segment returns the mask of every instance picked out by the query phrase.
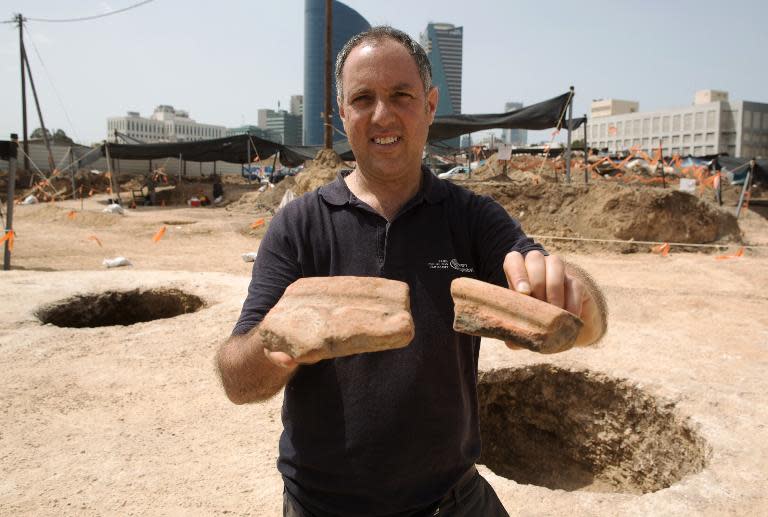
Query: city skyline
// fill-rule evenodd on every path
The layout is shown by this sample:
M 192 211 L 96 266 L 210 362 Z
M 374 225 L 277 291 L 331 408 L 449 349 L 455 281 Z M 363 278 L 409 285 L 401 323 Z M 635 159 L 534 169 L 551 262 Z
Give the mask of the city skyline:
M 708 88 L 728 91 L 732 100 L 768 102 L 762 85 L 768 77 L 762 50 L 768 47 L 768 36 L 761 28 L 768 6 L 753 0 L 730 4 L 725 18 L 718 3 L 683 0 L 670 5 L 654 0 L 638 6 L 629 2 L 554 2 L 546 13 L 526 3 L 484 2 L 481 9 L 467 10 L 463 3 L 428 0 L 416 3 L 394 0 L 385 6 L 359 0 L 343 1 L 374 25 L 389 23 L 416 38 L 429 22 L 451 23 L 464 29 L 462 103 L 463 113 L 499 113 L 510 98 L 529 105 L 563 93 L 572 83 L 576 88 L 574 115 L 588 113 L 592 98 L 637 99 L 643 112 L 691 104 L 691 91 Z M 256 123 L 257 109 L 289 105 L 290 96 L 303 92 L 303 0 L 274 4 L 233 1 L 225 6 L 223 22 L 211 23 L 209 8 L 175 2 L 160 0 L 102 19 L 73 23 L 29 22 L 25 41 L 47 127 L 65 130 L 73 139 L 87 144 L 105 139 L 107 118 L 131 111 L 146 113 L 161 103 L 193 112 L 198 120 L 230 127 Z M 0 52 L 5 88 L 0 110 L 0 139 L 21 131 L 18 31 L 12 23 L 0 25 Z M 56 2 L 9 0 L 0 20 L 9 20 L 16 11 L 30 18 L 75 18 L 128 7 L 134 1 L 82 1 L 74 8 Z M 28 84 L 29 132 L 39 126 Z M 529 143 L 547 139 L 548 132 L 529 132 Z

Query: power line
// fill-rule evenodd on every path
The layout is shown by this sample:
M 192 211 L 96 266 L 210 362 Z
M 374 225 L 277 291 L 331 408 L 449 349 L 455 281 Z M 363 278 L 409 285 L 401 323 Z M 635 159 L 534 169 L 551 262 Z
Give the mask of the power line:
M 97 15 L 76 18 L 64 19 L 55 19 L 33 18 L 25 18 L 25 20 L 37 22 L 52 22 L 56 23 L 61 22 L 73 22 L 86 21 L 106 17 L 133 9 L 154 1 L 155 0 L 145 0 L 124 8 Z
M 79 137 L 79 135 L 72 121 L 57 89 L 55 83 L 36 46 L 29 30 L 27 26 L 24 26 L 24 29 L 41 64 L 44 71 L 64 113 L 66 118 L 69 123 L 74 136 L 77 140 L 82 142 Z

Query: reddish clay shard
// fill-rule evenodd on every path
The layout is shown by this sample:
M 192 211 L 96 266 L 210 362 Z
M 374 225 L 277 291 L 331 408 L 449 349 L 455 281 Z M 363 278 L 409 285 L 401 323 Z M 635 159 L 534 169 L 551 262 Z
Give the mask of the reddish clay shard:
M 259 326 L 259 334 L 267 350 L 284 352 L 298 360 L 311 361 L 405 347 L 412 341 L 415 331 L 410 311 L 409 290 L 406 283 L 380 278 L 340 276 L 328 277 L 302 278 L 290 285 L 280 300 L 269 312 Z
M 512 290 L 469 278 L 458 278 L 451 283 L 451 292 L 455 306 L 454 330 L 468 334 L 508 341 L 515 345 L 540 353 L 555 353 L 564 351 L 572 347 L 583 325 L 580 319 L 567 311 L 529 296 L 518 293 Z

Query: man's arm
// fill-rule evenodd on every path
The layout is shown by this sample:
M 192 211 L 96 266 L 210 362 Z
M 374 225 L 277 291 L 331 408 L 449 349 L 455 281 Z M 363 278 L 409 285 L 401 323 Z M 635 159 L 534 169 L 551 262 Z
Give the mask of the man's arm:
M 234 404 L 242 404 L 266 400 L 278 393 L 294 374 L 298 364 L 286 354 L 279 352 L 271 352 L 265 349 L 255 326 L 251 331 L 243 335 L 232 335 L 219 349 L 215 360 L 226 395 Z

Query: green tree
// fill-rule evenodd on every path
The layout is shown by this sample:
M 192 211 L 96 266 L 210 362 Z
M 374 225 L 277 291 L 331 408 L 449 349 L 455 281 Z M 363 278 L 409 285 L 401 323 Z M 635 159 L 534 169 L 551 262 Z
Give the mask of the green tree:
M 55 143 L 72 144 L 74 143 L 72 139 L 61 129 L 57 129 L 53 135 L 53 139 Z
M 49 140 L 54 143 L 61 144 L 74 144 L 73 140 L 66 134 L 64 130 L 60 129 L 56 129 L 52 134 L 50 130 L 46 129 L 45 134 Z M 42 128 L 36 128 L 30 135 L 30 139 L 43 139 L 44 132 Z
M 32 139 L 43 139 L 44 137 L 44 133 L 42 128 L 36 128 L 30 135 L 31 140 Z M 50 132 L 50 131 L 46 129 L 45 132 L 45 136 L 49 139 L 53 138 Z

